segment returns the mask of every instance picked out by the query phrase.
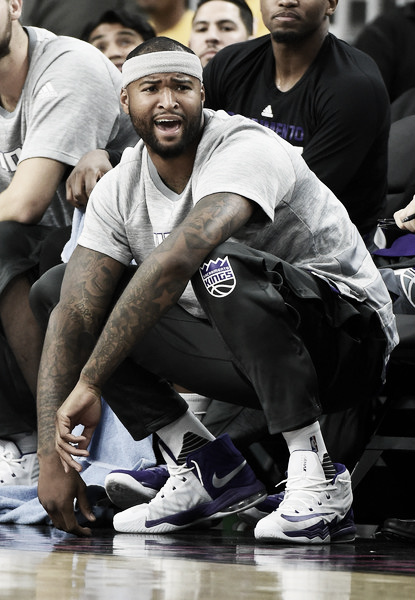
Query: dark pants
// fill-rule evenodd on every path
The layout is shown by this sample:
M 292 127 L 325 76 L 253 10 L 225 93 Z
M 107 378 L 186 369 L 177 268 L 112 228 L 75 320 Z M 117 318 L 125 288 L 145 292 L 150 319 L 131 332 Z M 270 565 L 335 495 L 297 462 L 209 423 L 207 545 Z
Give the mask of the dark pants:
M 263 410 L 271 434 L 297 428 L 314 420 L 323 412 L 337 411 L 366 400 L 379 390 L 385 340 L 377 315 L 363 303 L 348 302 L 323 281 L 274 257 L 239 244 L 227 242 L 216 248 L 207 260 L 227 259 L 233 271 L 235 286 L 231 294 L 215 297 L 208 292 L 198 271 L 192 279 L 194 290 L 209 319 L 195 318 L 178 306 L 172 308 L 134 349 L 130 357 L 120 365 L 103 390 L 105 399 L 133 436 L 140 439 L 174 421 L 187 410 L 187 405 L 168 382 L 174 382 L 193 391 L 220 400 Z M 35 284 L 31 300 L 36 314 L 46 319 L 53 302 L 50 297 L 39 311 L 44 277 L 56 277 L 56 271 L 48 273 Z
M 23 377 L 9 345 L 2 332 L 0 332 L 0 439 L 6 438 L 10 435 L 18 433 L 29 432 L 35 431 L 37 427 L 36 406 L 35 400 Z
M 30 282 L 35 281 L 43 271 L 60 261 L 60 254 L 70 232 L 70 228 L 60 228 L 37 225 L 27 225 L 12 221 L 0 222 L 0 296 L 15 278 L 22 275 L 26 276 Z M 35 430 L 37 425 L 36 412 L 36 403 L 25 381 L 0 324 L 0 439 L 13 434 Z

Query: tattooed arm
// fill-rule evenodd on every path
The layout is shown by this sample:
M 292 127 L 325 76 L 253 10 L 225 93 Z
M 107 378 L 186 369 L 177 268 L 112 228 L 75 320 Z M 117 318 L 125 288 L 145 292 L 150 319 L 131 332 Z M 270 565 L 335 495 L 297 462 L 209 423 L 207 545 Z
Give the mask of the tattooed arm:
M 99 394 L 103 384 L 125 357 L 129 355 L 133 347 L 179 299 L 189 281 L 207 255 L 218 245 L 227 239 L 248 221 L 254 210 L 254 206 L 249 200 L 234 194 L 221 193 L 206 197 L 197 203 L 186 218 L 151 254 L 141 265 L 119 299 L 112 312 L 89 359 L 82 370 L 80 378 L 75 388 L 58 411 L 56 440 L 57 450 L 67 471 L 81 469 L 71 455 L 86 456 L 86 440 L 72 436 L 70 432 L 76 423 L 85 423 L 91 406 L 90 398 Z M 73 443 L 79 445 L 74 450 Z
M 84 483 L 77 472 L 65 473 L 55 448 L 55 421 L 57 409 L 69 394 L 78 380 L 81 370 L 94 347 L 110 305 L 116 287 L 124 267 L 119 263 L 105 255 L 78 247 L 75 251 L 67 266 L 62 286 L 61 299 L 51 316 L 45 340 L 39 372 L 38 393 L 38 450 L 40 469 L 38 492 L 39 499 L 57 528 L 81 535 L 89 535 L 91 530 L 79 526 L 74 515 L 73 502 L 76 497 L 83 515 L 90 520 L 94 520 L 86 498 Z M 99 394 L 93 397 L 91 413 L 85 423 L 87 427 L 93 427 L 99 419 L 101 406 Z

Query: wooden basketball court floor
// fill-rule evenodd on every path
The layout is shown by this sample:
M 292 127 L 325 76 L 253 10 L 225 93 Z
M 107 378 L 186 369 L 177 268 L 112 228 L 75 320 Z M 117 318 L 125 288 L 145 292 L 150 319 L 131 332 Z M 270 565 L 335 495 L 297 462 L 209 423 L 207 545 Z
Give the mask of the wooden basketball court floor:
M 256 543 L 251 531 L 236 531 L 233 523 L 225 524 L 209 530 L 189 530 L 171 535 L 148 535 L 118 534 L 110 528 L 94 529 L 92 538 L 78 538 L 47 526 L 0 525 L 0 599 L 5 600 L 203 600 L 358 600 L 415 600 L 415 544 L 387 540 L 370 533 L 360 532 L 354 543 L 312 546 L 271 545 Z

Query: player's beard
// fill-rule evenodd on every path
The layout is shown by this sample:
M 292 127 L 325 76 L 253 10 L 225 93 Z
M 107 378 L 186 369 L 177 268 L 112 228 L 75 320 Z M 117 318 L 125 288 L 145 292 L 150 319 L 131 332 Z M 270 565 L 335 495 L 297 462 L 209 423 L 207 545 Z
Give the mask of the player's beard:
M 182 119 L 182 134 L 179 140 L 174 144 L 165 144 L 159 141 L 154 130 L 154 124 L 152 121 L 149 125 L 147 120 L 141 119 L 137 116 L 130 115 L 133 126 L 137 133 L 148 147 L 149 147 L 162 158 L 166 159 L 178 157 L 186 151 L 190 146 L 195 144 L 198 140 L 201 132 L 202 112 L 202 105 L 198 115 L 192 116 L 191 120 Z

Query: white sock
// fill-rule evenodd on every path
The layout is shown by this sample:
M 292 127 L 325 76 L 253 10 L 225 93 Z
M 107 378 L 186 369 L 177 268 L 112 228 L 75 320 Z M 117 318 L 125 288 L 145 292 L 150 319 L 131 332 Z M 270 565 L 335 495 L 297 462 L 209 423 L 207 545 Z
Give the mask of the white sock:
M 327 451 L 327 449 L 322 435 L 319 422 L 316 421 L 310 425 L 296 430 L 283 433 L 283 436 L 287 444 L 290 454 L 295 451 L 302 450 L 312 451 L 316 452 L 321 463 L 327 480 L 331 480 L 336 474 L 336 470 Z
M 321 462 L 323 462 L 324 455 L 328 453 L 325 444 L 320 428 L 319 422 L 317 421 L 307 426 L 296 430 L 282 433 L 287 444 L 290 455 L 293 451 L 304 450 L 313 451 L 317 453 Z
M 211 399 L 205 396 L 198 394 L 190 392 L 181 392 L 180 395 L 187 403 L 190 409 L 200 421 L 202 421 L 206 413 L 208 407 L 211 402 Z
M 202 424 L 189 408 L 184 415 L 172 423 L 157 431 L 160 449 L 168 465 L 181 464 L 185 462 L 187 455 L 214 440 L 215 438 Z

